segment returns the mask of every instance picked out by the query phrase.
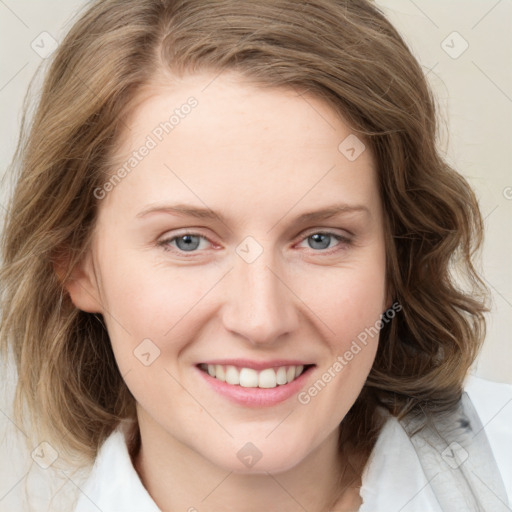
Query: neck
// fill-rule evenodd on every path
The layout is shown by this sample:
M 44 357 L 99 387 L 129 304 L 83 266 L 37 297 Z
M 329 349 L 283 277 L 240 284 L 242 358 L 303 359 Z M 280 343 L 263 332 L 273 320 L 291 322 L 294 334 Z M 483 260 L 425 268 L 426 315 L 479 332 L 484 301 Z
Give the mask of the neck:
M 338 447 L 338 429 L 334 432 L 295 467 L 281 473 L 240 474 L 220 468 L 158 427 L 148 417 L 139 417 L 141 441 L 139 450 L 133 457 L 134 465 L 144 485 L 159 508 L 164 512 L 169 512 L 178 510 L 208 512 L 228 511 L 245 512 L 258 510 L 286 512 L 324 512 L 336 505 L 337 510 L 356 510 L 361 503 L 359 493 L 360 477 L 340 455 Z

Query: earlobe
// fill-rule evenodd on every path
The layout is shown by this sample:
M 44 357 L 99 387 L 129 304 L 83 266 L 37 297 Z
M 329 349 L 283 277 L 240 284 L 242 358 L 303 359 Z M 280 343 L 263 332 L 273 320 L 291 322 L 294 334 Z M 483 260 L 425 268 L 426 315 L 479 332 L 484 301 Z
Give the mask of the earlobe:
M 94 313 L 104 313 L 99 296 L 99 291 L 91 255 L 88 253 L 82 262 L 78 263 L 66 277 L 66 268 L 64 259 L 62 258 L 54 262 L 54 269 L 59 279 L 69 295 L 74 305 L 79 309 L 85 312 Z

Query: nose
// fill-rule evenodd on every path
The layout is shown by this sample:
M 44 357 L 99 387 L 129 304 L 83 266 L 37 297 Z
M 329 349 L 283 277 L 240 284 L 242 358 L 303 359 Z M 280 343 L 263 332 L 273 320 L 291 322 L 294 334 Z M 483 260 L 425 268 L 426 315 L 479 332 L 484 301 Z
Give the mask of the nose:
M 294 294 L 292 283 L 288 283 L 281 266 L 277 268 L 269 251 L 265 251 L 254 261 L 249 263 L 235 255 L 235 268 L 227 275 L 228 299 L 223 311 L 223 322 L 226 329 L 244 338 L 255 345 L 265 345 L 272 344 L 285 335 L 293 332 L 298 324 L 297 298 Z

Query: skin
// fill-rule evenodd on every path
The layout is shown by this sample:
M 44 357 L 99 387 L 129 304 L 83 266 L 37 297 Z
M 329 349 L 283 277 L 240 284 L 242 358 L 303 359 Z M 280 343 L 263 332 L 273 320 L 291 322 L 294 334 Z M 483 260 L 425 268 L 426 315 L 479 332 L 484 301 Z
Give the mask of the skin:
M 199 103 L 101 202 L 90 251 L 67 287 L 74 303 L 81 310 L 103 314 L 119 369 L 136 400 L 142 445 L 133 462 L 145 486 L 161 510 L 238 511 L 326 511 L 335 495 L 339 476 L 345 465 L 337 451 L 338 426 L 359 394 L 374 360 L 379 337 L 375 337 L 307 404 L 301 404 L 295 396 L 271 407 L 247 407 L 232 403 L 208 386 L 194 366 L 205 360 L 239 357 L 257 361 L 295 357 L 316 364 L 303 388 L 308 390 L 366 328 L 373 326 L 390 303 L 386 294 L 384 229 L 374 160 L 369 147 L 351 162 L 337 148 L 352 131 L 325 103 L 310 94 L 299 95 L 292 89 L 265 89 L 252 86 L 235 73 L 199 74 L 149 88 L 126 123 L 128 128 L 116 151 L 116 162 L 123 162 L 170 113 L 193 95 Z M 179 203 L 209 208 L 227 219 L 199 219 L 162 212 L 139 216 L 146 208 Z M 344 212 L 327 220 L 295 223 L 297 215 L 339 203 L 363 206 L 367 211 Z M 248 235 L 257 241 L 263 252 L 250 264 L 237 254 L 236 248 Z M 150 339 L 161 352 L 148 367 L 133 355 L 143 339 Z M 263 454 L 253 467 L 245 467 L 236 454 L 249 441 Z M 164 241 L 189 232 L 206 237 L 193 252 L 184 251 L 177 241 Z M 337 506 L 349 511 L 361 503 L 356 486 L 344 493 Z M 331 237 L 323 248 L 309 236 L 327 231 L 349 238 L 350 244 Z

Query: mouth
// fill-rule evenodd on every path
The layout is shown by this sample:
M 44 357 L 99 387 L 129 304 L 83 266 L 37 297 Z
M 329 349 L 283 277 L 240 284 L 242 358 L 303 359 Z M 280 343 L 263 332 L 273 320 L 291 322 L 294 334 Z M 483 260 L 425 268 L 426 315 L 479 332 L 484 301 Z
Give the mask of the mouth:
M 196 366 L 203 372 L 207 374 L 214 379 L 229 385 L 245 388 L 251 388 L 270 389 L 282 387 L 290 384 L 310 370 L 315 364 L 283 365 L 257 369 L 240 365 L 212 364 L 202 363 Z

